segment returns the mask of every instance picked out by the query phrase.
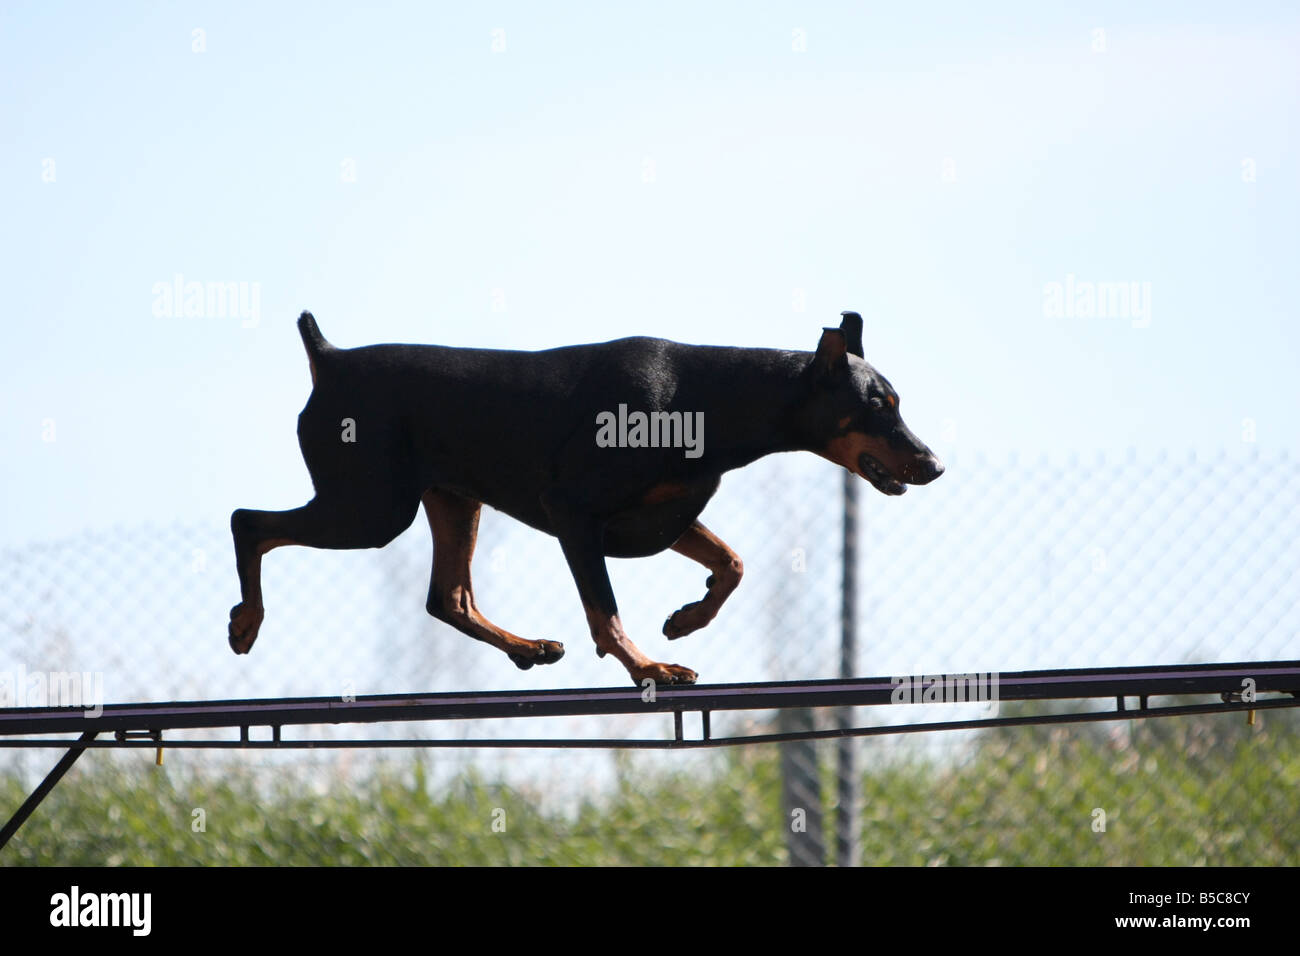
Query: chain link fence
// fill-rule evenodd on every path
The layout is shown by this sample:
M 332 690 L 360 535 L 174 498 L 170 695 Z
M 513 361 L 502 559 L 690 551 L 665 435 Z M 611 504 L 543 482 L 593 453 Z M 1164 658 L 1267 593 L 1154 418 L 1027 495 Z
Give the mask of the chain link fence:
M 1035 459 L 946 455 L 947 475 L 896 500 L 860 486 L 856 673 L 868 676 L 1296 658 L 1300 628 L 1300 484 L 1286 454 L 1248 451 L 1210 456 L 1149 454 Z M 823 863 L 838 788 L 834 744 L 725 753 L 475 750 L 409 754 L 170 751 L 164 771 L 145 770 L 141 753 L 91 753 L 14 841 L 21 859 L 51 862 L 636 862 Z M 424 613 L 433 547 L 423 519 L 383 551 L 276 550 L 264 561 L 265 622 L 251 655 L 237 658 L 227 647 L 224 627 L 239 593 L 225 520 L 193 525 L 118 528 L 0 553 L 0 668 L 15 703 L 40 704 L 37 675 L 63 671 L 95 675 L 104 702 L 606 686 L 628 682 L 618 663 L 596 658 L 577 593 L 556 541 L 485 508 L 473 570 L 478 605 L 492 621 L 523 636 L 564 641 L 565 659 L 521 673 L 502 653 L 462 635 Z M 856 745 L 864 863 L 1298 863 L 1300 738 L 1293 710 L 1263 714 L 1254 729 L 1226 717 L 877 738 Z M 779 455 L 727 476 L 702 520 L 745 559 L 745 580 L 710 627 L 673 643 L 659 633 L 667 614 L 704 594 L 707 571 L 675 553 L 609 564 L 627 632 L 652 657 L 694 667 L 703 683 L 834 678 L 840 671 L 842 472 L 810 456 Z M 303 735 L 667 736 L 669 716 L 585 720 L 533 719 L 490 725 L 319 728 Z M 0 752 L 5 808 L 52 762 L 52 751 Z M 962 704 L 856 712 L 858 722 L 960 719 Z M 772 729 L 773 713 L 714 715 L 716 734 Z M 201 800 L 221 824 L 199 832 L 190 825 Z M 792 714 L 783 719 L 826 726 L 833 714 Z M 138 813 L 153 821 L 138 834 L 122 820 Z M 291 507 L 301 503 L 239 501 L 229 507 Z M 109 806 L 76 804 L 78 790 Z M 78 828 L 97 836 L 68 842 Z

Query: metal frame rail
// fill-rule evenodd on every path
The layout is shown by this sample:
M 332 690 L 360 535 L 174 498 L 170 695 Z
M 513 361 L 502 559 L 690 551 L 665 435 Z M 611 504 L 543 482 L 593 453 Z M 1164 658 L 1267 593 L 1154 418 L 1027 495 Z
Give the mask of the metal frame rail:
M 1115 699 L 1115 709 L 1011 716 L 720 737 L 711 736 L 710 716 L 713 712 L 799 708 L 839 708 L 893 704 L 899 679 L 885 677 L 814 681 L 657 687 L 653 694 L 637 687 L 592 689 L 386 695 L 340 698 L 291 698 L 105 705 L 97 716 L 75 707 L 0 708 L 0 747 L 66 748 L 65 755 L 0 831 L 1 849 L 86 749 L 141 747 L 163 749 L 500 748 L 684 749 L 1004 726 L 1084 722 L 1300 707 L 1300 661 L 1286 661 L 931 675 L 919 680 L 960 677 L 994 681 L 998 701 Z M 529 717 L 630 715 L 672 713 L 674 733 L 671 738 L 470 739 L 432 738 L 302 739 L 282 736 L 286 726 L 441 720 L 488 720 Z M 238 739 L 163 739 L 164 731 L 238 728 Z M 1150 697 L 1217 695 L 1217 701 L 1151 707 Z M 689 711 L 701 714 L 701 736 L 687 738 L 682 716 Z M 252 727 L 269 727 L 270 739 L 251 739 Z M 1137 708 L 1129 708 L 1126 698 L 1137 698 Z M 1282 693 L 1284 697 L 1260 698 L 1265 693 Z

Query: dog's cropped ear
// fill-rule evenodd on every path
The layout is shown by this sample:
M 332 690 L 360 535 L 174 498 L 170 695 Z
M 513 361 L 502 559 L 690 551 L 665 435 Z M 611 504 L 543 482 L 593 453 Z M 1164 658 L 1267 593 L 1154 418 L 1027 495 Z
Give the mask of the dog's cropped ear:
M 847 370 L 848 341 L 844 332 L 837 328 L 825 328 L 809 367 L 815 380 L 825 381 Z
M 860 358 L 865 358 L 862 341 L 863 321 L 859 313 L 845 310 L 842 314 L 842 321 L 840 327 L 846 338 L 848 352 Z

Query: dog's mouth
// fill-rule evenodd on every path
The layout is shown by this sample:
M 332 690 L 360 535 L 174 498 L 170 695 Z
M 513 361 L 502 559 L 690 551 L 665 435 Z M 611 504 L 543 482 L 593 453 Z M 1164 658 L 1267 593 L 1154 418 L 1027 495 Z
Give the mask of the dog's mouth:
M 858 458 L 858 471 L 859 475 L 869 481 L 876 489 L 884 494 L 894 496 L 903 494 L 906 490 L 906 485 L 890 476 L 883 465 L 866 453 L 861 453 Z

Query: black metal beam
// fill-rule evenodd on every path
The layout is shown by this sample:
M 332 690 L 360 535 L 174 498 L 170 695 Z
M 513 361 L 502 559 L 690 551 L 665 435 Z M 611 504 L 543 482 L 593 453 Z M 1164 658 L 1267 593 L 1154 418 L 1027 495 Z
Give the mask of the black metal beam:
M 970 674 L 1004 701 L 1115 698 L 1117 709 L 853 728 L 840 725 L 831 729 L 717 738 L 710 736 L 708 716 L 712 711 L 881 705 L 894 703 L 901 678 L 891 678 L 665 687 L 647 701 L 641 688 L 381 695 L 353 699 L 311 698 L 179 702 L 106 705 L 95 714 L 80 708 L 0 708 L 0 747 L 70 748 L 0 832 L 2 848 L 86 749 L 129 747 L 200 749 L 458 748 L 558 748 L 683 749 L 1051 723 L 1066 723 L 1271 709 L 1300 706 L 1300 661 L 1290 661 Z M 286 725 L 653 713 L 672 712 L 675 735 L 666 739 L 424 739 L 284 740 L 280 729 Z M 238 740 L 162 740 L 163 730 L 239 728 Z M 1148 697 L 1179 695 L 1219 695 L 1221 702 L 1150 708 Z M 685 739 L 681 714 L 698 710 L 702 716 L 702 739 Z M 251 740 L 250 726 L 270 726 L 272 740 Z M 81 731 L 77 741 L 39 736 Z M 1290 697 L 1259 700 L 1254 694 L 1284 692 Z M 1139 709 L 1127 710 L 1125 697 L 1138 697 Z M 919 678 L 924 683 L 953 675 L 929 675 Z M 900 703 L 921 703 L 909 694 Z M 96 739 L 99 734 L 112 732 L 113 739 Z
M 660 687 L 649 702 L 638 687 L 621 688 L 363 696 L 352 700 L 319 697 L 105 705 L 98 716 L 89 716 L 83 708 L 0 708 L 0 737 L 82 732 L 156 731 L 178 729 L 439 720 L 653 713 L 883 705 L 893 703 L 898 678 L 878 677 L 858 679 Z M 1287 661 L 992 673 L 1000 700 L 1049 700 L 1241 693 L 1245 679 L 1254 681 L 1254 691 L 1300 694 L 1300 661 Z
M 728 747 L 741 745 L 919 733 L 936 731 L 1128 720 L 1160 717 L 1235 713 L 1300 707 L 1300 697 L 1277 697 L 1248 702 L 1235 701 L 1156 707 L 1010 716 L 828 729 L 722 737 L 606 738 L 361 738 L 322 739 L 294 738 L 251 739 L 242 733 L 238 738 L 213 740 L 121 738 L 99 739 L 83 744 L 67 739 L 33 738 L 0 738 L 0 748 L 34 748 L 61 749 L 70 745 L 88 749 L 241 749 L 266 750 L 401 749 L 690 749 Z
M 94 730 L 83 733 L 79 741 L 70 748 L 40 784 L 0 830 L 0 850 L 4 847 L 21 826 L 81 755 L 89 744 L 96 736 Z

